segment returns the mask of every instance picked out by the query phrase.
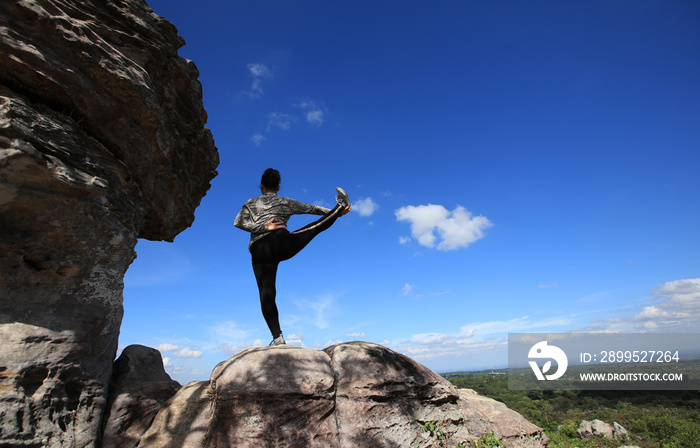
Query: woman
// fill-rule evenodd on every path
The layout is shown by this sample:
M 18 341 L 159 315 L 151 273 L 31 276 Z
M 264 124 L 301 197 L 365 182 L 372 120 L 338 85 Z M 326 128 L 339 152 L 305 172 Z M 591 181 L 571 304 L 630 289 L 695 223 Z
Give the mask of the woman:
M 259 290 L 262 312 L 273 338 L 271 345 L 285 345 L 279 322 L 278 311 L 276 304 L 276 278 L 277 268 L 280 262 L 291 258 L 304 248 L 314 237 L 331 226 L 339 216 L 347 214 L 352 208 L 346 192 L 341 188 L 337 188 L 336 206 L 331 210 L 321 207 L 278 196 L 281 177 L 277 170 L 270 168 L 263 173 L 260 187 L 262 195 L 248 200 L 236 217 L 234 226 L 251 233 L 249 248 L 252 258 L 253 269 Z M 296 214 L 309 214 L 324 215 L 320 219 L 294 232 L 289 232 L 285 226 L 291 216 Z

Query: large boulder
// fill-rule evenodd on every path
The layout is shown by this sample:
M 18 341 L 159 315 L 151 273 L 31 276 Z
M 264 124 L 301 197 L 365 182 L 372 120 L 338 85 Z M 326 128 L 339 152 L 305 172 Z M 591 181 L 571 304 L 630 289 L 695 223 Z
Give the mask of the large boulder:
M 548 440 L 543 431 L 503 404 L 468 391 L 459 391 L 442 377 L 409 358 L 376 344 L 355 342 L 336 345 L 322 351 L 285 346 L 247 349 L 217 366 L 213 371 L 210 382 L 195 382 L 184 387 L 162 407 L 139 443 L 138 448 L 155 448 L 284 447 L 363 448 L 453 447 L 491 433 L 508 448 L 544 448 Z
M 180 389 L 180 384 L 172 380 L 169 375 L 165 372 L 161 354 L 158 350 L 140 345 L 130 345 L 123 350 L 121 355 L 115 362 L 109 389 L 108 409 L 103 436 L 103 446 L 113 448 L 136 448 L 142 435 L 150 426 L 161 406 Z
M 616 422 L 614 422 L 615 426 L 609 424 L 595 418 L 593 421 L 582 420 L 577 431 L 577 435 L 582 439 L 590 439 L 594 437 L 601 437 L 609 439 L 616 438 L 621 438 L 627 435 L 627 431 L 620 425 Z M 616 433 L 617 430 L 617 437 Z
M 352 343 L 333 346 L 325 350 L 332 360 L 332 366 L 336 379 L 336 415 L 340 422 L 338 426 L 340 446 L 372 446 L 378 439 L 382 443 L 374 446 L 430 446 L 430 441 L 424 437 L 426 433 L 421 426 L 429 422 L 441 425 L 441 430 L 446 434 L 467 439 L 471 434 L 465 426 L 460 406 L 460 393 L 447 381 L 421 364 L 378 345 L 363 343 Z
M 616 439 L 621 439 L 623 440 L 629 438 L 629 434 L 627 430 L 621 425 L 617 422 L 613 422 L 613 437 Z
M 468 389 L 460 389 L 461 397 L 460 405 L 464 419 L 464 424 L 471 433 L 478 434 L 493 433 L 495 437 L 501 441 L 505 447 L 534 448 L 546 446 L 549 440 L 545 433 L 535 425 L 526 420 L 518 413 L 508 408 L 504 403 L 479 395 L 475 391 Z
M 216 447 L 258 448 L 262 446 L 313 447 L 323 448 L 337 445 L 337 429 L 335 413 L 335 395 L 334 378 L 329 356 L 322 351 L 308 350 L 287 346 L 278 349 L 260 348 L 248 349 L 217 366 L 212 373 L 211 380 L 214 399 L 211 424 L 207 434 L 207 446 Z
M 616 422 L 611 425 L 595 418 L 593 421 L 582 420 L 576 432 L 580 439 L 590 439 L 596 437 L 602 437 L 608 439 L 616 439 L 625 440 L 629 438 L 629 433 L 623 426 Z
M 139 444 L 140 447 L 146 446 L 152 448 L 201 448 L 210 426 L 210 420 L 212 416 L 213 392 L 208 381 L 199 381 L 190 383 L 184 386 L 160 409 L 152 423 L 142 437 Z
M 0 446 L 79 447 L 97 446 L 123 310 L 123 275 L 135 257 L 134 248 L 138 238 L 170 241 L 193 222 L 195 211 L 216 173 L 218 157 L 211 133 L 204 127 L 206 118 L 195 64 L 176 55 L 183 42 L 173 25 L 158 16 L 141 0 L 8 0 L 0 2 L 0 341 Z

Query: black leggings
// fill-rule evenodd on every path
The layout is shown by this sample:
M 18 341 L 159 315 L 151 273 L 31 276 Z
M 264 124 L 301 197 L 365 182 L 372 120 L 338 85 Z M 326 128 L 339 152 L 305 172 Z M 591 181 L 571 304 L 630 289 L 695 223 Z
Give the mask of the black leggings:
M 290 232 L 286 229 L 279 229 L 275 230 L 253 243 L 250 247 L 253 269 L 258 286 L 263 316 L 274 338 L 279 337 L 282 333 L 279 322 L 278 310 L 276 304 L 276 275 L 278 266 L 280 262 L 291 258 L 299 252 L 317 235 L 331 226 L 340 215 L 343 209 L 340 205 L 335 208 L 318 220 L 294 232 Z

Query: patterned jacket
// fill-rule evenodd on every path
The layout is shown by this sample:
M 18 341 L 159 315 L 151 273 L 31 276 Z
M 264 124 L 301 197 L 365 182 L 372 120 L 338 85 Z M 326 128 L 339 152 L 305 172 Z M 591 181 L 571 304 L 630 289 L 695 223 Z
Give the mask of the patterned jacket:
M 234 224 L 236 227 L 251 233 L 250 245 L 270 232 L 267 230 L 267 223 L 270 219 L 275 218 L 286 225 L 291 216 L 297 214 L 306 214 L 323 215 L 331 211 L 324 207 L 308 204 L 289 198 L 281 197 L 274 193 L 265 193 L 263 195 L 250 199 L 245 203 L 235 219 Z

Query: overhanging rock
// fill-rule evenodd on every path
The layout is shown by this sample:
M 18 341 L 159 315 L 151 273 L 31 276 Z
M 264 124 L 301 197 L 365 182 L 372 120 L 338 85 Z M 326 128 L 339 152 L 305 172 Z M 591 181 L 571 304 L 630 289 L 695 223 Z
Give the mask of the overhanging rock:
M 176 55 L 183 42 L 173 25 L 158 16 L 141 0 L 9 0 L 0 3 L 0 341 L 0 446 L 89 447 L 97 445 L 122 314 L 123 275 L 134 258 L 137 238 L 171 241 L 194 221 L 194 211 L 208 190 L 218 164 L 218 154 L 210 131 L 206 129 L 201 87 L 194 64 Z

